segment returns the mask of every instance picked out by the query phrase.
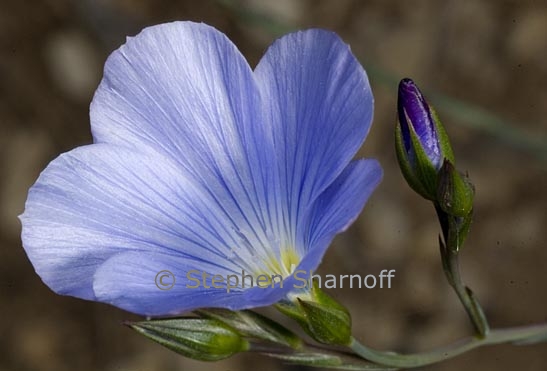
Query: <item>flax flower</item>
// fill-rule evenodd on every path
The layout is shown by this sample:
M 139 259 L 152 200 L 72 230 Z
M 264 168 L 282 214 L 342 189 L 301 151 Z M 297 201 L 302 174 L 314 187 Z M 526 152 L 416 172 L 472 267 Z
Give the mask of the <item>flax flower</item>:
M 375 160 L 352 160 L 368 133 L 373 113 L 373 100 L 367 76 L 347 45 L 331 32 L 311 30 L 290 34 L 273 43 L 254 70 L 225 35 L 207 25 L 188 22 L 177 22 L 150 27 L 130 39 L 107 59 L 103 78 L 89 107 L 93 143 L 61 155 L 49 164 L 30 190 L 22 218 L 22 242 L 28 256 L 43 281 L 56 293 L 108 303 L 132 312 L 151 316 L 170 315 L 202 307 L 246 308 L 274 304 L 291 291 L 293 269 L 315 270 L 334 236 L 353 223 L 381 177 L 381 169 Z M 192 270 L 225 277 L 231 274 L 279 274 L 286 278 L 283 287 L 270 288 L 250 287 L 230 291 L 209 287 L 187 288 L 186 276 Z M 166 269 L 178 278 L 171 290 L 159 290 L 154 281 L 157 274 Z

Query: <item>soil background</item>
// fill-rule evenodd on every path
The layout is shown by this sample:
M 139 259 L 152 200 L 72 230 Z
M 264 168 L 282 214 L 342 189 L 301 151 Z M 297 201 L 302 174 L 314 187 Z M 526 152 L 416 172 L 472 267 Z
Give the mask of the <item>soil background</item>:
M 369 73 L 376 101 L 374 125 L 360 155 L 379 158 L 385 170 L 385 179 L 355 224 L 336 239 L 318 272 L 322 274 L 377 274 L 383 269 L 396 269 L 392 289 L 337 289 L 329 292 L 350 308 L 356 336 L 373 347 L 403 351 L 424 350 L 472 333 L 464 312 L 444 279 L 438 255 L 437 237 L 439 230 L 433 210 L 407 187 L 398 169 L 393 146 L 397 80 L 411 76 L 434 102 L 452 139 L 459 169 L 468 171 L 476 187 L 475 221 L 462 257 L 463 277 L 480 299 L 493 326 L 507 326 L 547 321 L 547 251 L 544 234 L 547 226 L 547 3 L 543 1 L 484 1 L 466 0 L 366 1 L 258 0 L 236 1 L 102 0 L 0 0 L 0 371 L 88 371 L 261 370 L 307 370 L 247 353 L 218 363 L 202 363 L 185 359 L 143 338 L 120 324 L 123 320 L 139 318 L 110 306 L 56 295 L 39 280 L 21 247 L 18 216 L 23 210 L 27 191 L 45 165 L 59 154 L 91 141 L 88 111 L 92 95 L 102 75 L 102 67 L 108 54 L 145 26 L 173 20 L 203 21 L 228 34 L 253 66 L 284 27 L 299 28 L 319 27 L 334 30 L 348 43 Z M 522 347 L 500 346 L 478 350 L 422 370 L 546 370 L 547 344 Z

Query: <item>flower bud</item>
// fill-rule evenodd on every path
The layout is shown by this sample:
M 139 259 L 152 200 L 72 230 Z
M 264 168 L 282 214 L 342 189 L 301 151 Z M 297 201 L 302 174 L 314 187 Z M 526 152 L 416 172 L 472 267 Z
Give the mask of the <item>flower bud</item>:
M 321 343 L 331 345 L 348 345 L 351 340 L 351 316 L 346 308 L 314 285 L 310 295 L 296 297 L 292 301 L 279 303 L 275 306 L 286 315 L 296 320 L 306 332 L 309 335 L 315 340 Z
M 213 319 L 185 318 L 178 319 L 154 320 L 127 324 L 133 329 L 154 341 L 184 356 L 203 361 L 217 361 L 231 356 L 239 352 L 247 350 L 250 345 L 235 330 Z
M 453 153 L 446 133 L 434 110 L 425 99 L 418 88 L 411 79 L 402 79 L 399 85 L 398 98 L 398 121 L 395 132 L 397 157 L 404 176 L 408 183 L 417 193 L 430 200 L 435 200 L 437 195 L 437 174 L 445 158 L 454 163 Z

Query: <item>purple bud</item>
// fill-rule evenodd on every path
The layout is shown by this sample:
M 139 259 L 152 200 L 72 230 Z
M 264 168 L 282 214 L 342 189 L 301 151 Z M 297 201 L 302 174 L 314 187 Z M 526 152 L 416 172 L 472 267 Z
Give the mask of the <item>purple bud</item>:
M 427 156 L 435 168 L 439 169 L 442 164 L 443 158 L 435 125 L 432 115 L 432 111 L 419 89 L 411 79 L 405 78 L 399 83 L 398 98 L 398 112 L 405 149 L 411 162 L 416 162 L 416 155 L 411 142 L 410 126 L 412 126 Z
M 414 190 L 427 199 L 432 200 L 437 200 L 437 175 L 445 159 L 454 165 L 454 158 L 447 134 L 434 109 L 427 102 L 414 82 L 409 78 L 400 81 L 398 95 L 398 121 L 395 132 L 396 136 L 396 151 L 398 160 L 405 179 Z

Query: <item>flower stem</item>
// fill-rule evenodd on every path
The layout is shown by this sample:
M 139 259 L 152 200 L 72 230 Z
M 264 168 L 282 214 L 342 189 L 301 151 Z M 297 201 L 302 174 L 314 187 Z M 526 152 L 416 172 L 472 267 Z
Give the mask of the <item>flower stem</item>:
M 464 284 L 460 272 L 459 257 L 459 253 L 468 231 L 472 216 L 471 214 L 463 218 L 450 215 L 441 210 L 440 206 L 436 205 L 435 206 L 443 234 L 443 240 L 439 240 L 442 264 L 446 276 L 449 283 L 454 290 L 465 309 L 474 327 L 478 337 L 485 337 L 489 330 L 489 325 L 483 310 L 471 289 Z
M 394 352 L 381 351 L 370 348 L 360 343 L 353 337 L 349 346 L 355 353 L 364 359 L 382 365 L 401 368 L 410 368 L 423 366 L 432 364 L 452 358 L 479 347 L 503 343 L 532 343 L 544 340 L 547 340 L 547 324 L 540 325 L 517 327 L 502 329 L 493 329 L 483 338 L 476 336 L 465 338 L 446 346 L 442 347 L 426 352 L 411 354 L 402 354 Z
M 478 337 L 485 337 L 490 329 L 485 315 L 478 301 L 474 295 L 471 289 L 463 284 L 460 273 L 458 254 L 448 249 L 447 250 L 443 258 L 450 271 L 450 275 L 447 275 L 449 283 L 454 290 L 464 307 L 476 331 Z

